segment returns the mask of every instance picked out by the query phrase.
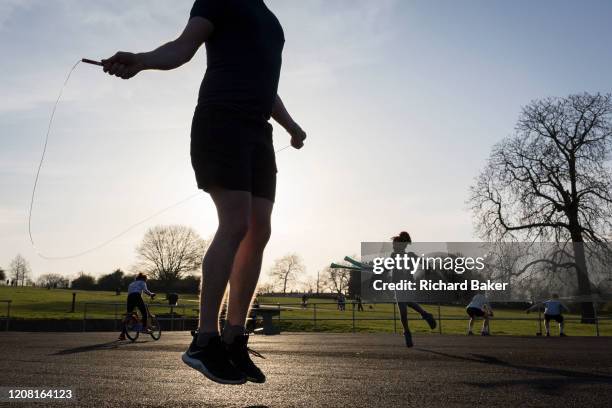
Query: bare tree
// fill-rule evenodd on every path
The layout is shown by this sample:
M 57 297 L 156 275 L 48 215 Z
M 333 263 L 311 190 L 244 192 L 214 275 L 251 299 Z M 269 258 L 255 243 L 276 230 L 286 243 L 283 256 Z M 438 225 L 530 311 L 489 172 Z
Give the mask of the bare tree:
M 301 282 L 300 283 L 300 290 L 307 293 L 316 293 L 317 291 L 317 277 L 309 276 Z
M 37 280 L 37 285 L 44 287 L 53 288 L 64 288 L 69 286 L 69 279 L 66 278 L 58 274 L 45 274 L 40 276 Z
M 478 230 L 484 239 L 501 240 L 550 241 L 563 244 L 570 243 L 573 250 L 575 274 L 579 295 L 591 295 L 591 285 L 585 259 L 585 242 L 605 244 L 612 231 L 612 177 L 607 164 L 611 157 L 612 135 L 612 95 L 592 95 L 585 93 L 564 98 L 549 98 L 532 102 L 522 110 L 513 136 L 506 138 L 494 147 L 488 162 L 472 187 L 470 201 Z M 593 304 L 584 302 L 582 306 L 583 320 L 593 317 Z
M 142 241 L 136 250 L 139 258 L 137 269 L 148 274 L 152 277 L 171 285 L 186 274 L 199 269 L 201 265 L 203 255 L 208 247 L 209 242 L 201 238 L 192 228 L 180 225 L 171 225 L 167 226 L 157 226 L 150 229 L 146 232 Z
M 29 264 L 25 258 L 19 254 L 11 261 L 9 268 L 12 280 L 18 285 L 21 283 L 21 286 L 24 286 L 31 272 Z
M 338 294 L 347 292 L 349 284 L 351 273 L 350 269 L 334 268 L 327 267 L 323 270 L 322 275 L 326 287 L 333 292 Z
M 271 283 L 266 283 L 259 284 L 257 288 L 257 294 L 264 294 L 273 293 L 274 291 L 274 285 Z
M 289 254 L 276 260 L 269 273 L 270 277 L 275 281 L 281 284 L 283 293 L 287 293 L 288 283 L 294 281 L 297 275 L 303 273 L 305 269 L 300 257 L 296 254 Z

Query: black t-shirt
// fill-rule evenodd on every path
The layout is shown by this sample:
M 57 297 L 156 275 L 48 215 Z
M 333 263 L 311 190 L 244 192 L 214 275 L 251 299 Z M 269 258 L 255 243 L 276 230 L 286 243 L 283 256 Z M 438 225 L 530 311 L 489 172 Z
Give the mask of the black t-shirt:
M 210 38 L 205 44 L 207 53 L 207 69 L 200 90 L 198 105 L 203 106 L 218 106 L 238 111 L 244 114 L 269 119 L 277 92 L 282 60 L 282 52 L 285 40 L 283 30 L 277 18 L 266 6 L 262 0 L 196 0 L 191 11 L 190 18 L 197 16 L 207 19 L 214 25 L 214 30 Z

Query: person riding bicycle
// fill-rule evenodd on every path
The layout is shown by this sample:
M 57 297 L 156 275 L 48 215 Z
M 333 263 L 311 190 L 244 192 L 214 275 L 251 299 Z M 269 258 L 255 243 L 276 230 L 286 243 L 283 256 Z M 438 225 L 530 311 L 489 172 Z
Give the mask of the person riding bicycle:
M 128 286 L 127 309 L 128 316 L 133 312 L 135 308 L 138 308 L 140 312 L 142 325 L 142 332 L 149 333 L 151 332 L 147 325 L 148 313 L 142 295 L 143 292 L 151 297 L 152 300 L 156 294 L 149 291 L 146 284 L 147 277 L 144 273 L 139 273 L 133 282 Z M 120 340 L 125 340 L 125 327 L 119 337 Z

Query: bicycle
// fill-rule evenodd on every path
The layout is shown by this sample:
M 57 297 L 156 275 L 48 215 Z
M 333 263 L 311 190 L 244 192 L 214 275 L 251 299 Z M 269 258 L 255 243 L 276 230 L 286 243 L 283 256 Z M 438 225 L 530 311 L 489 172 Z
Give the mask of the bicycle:
M 134 342 L 137 340 L 142 329 L 142 322 L 136 310 L 128 314 L 127 314 L 122 323 L 123 325 L 123 332 L 130 341 Z M 158 320 L 155 315 L 151 314 L 150 311 L 149 304 L 146 304 L 146 310 L 147 310 L 150 333 L 151 337 L 156 341 L 160 339 L 162 330 Z

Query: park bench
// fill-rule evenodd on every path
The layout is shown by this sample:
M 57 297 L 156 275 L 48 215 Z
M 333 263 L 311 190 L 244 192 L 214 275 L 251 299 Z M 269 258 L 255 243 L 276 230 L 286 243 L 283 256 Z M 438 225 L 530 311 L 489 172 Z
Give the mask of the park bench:
M 254 330 L 254 332 L 258 334 L 271 335 L 280 334 L 280 328 L 275 326 L 273 319 L 274 316 L 280 316 L 280 309 L 275 306 L 259 306 L 251 308 L 251 314 L 250 316 L 253 321 L 253 327 L 255 327 L 254 321 L 259 317 L 262 319 L 263 327 Z M 199 309 L 193 309 L 193 311 L 199 316 Z M 223 326 L 224 317 L 221 317 L 221 326 Z
M 269 335 L 280 334 L 280 328 L 275 326 L 273 320 L 273 316 L 280 316 L 280 309 L 277 307 L 272 307 L 261 306 L 255 307 L 251 310 L 254 320 L 259 316 L 261 316 L 263 323 L 263 327 L 260 329 L 256 329 L 255 332 L 260 332 L 265 335 Z

